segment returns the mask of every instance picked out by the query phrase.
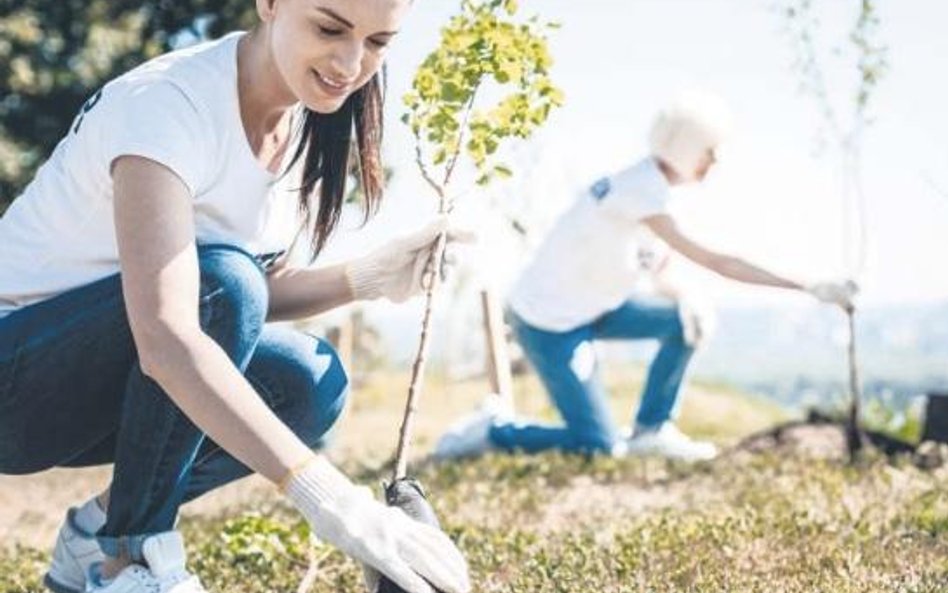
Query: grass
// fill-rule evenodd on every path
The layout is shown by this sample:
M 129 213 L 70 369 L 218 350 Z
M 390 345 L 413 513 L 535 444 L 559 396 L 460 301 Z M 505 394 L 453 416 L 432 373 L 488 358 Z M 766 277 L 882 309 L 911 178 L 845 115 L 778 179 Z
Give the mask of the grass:
M 606 459 L 551 454 L 528 457 L 490 455 L 474 461 L 437 465 L 417 463 L 414 472 L 426 486 L 443 521 L 468 558 L 477 592 L 803 592 L 864 593 L 868 591 L 948 592 L 948 468 L 924 472 L 905 460 L 868 459 L 858 467 L 783 451 L 760 454 L 732 454 L 708 464 L 684 465 L 653 459 Z M 309 543 L 307 529 L 292 510 L 272 495 L 232 512 L 188 518 L 183 523 L 191 564 L 210 591 L 252 593 L 295 591 L 310 562 L 319 563 L 313 593 L 362 591 L 358 566 L 328 546 Z M 383 464 L 389 443 L 380 418 L 387 415 L 388 433 L 400 394 L 390 394 L 391 385 L 405 385 L 398 377 L 382 377 L 361 388 L 338 436 L 336 458 L 362 483 L 377 484 L 386 477 Z M 686 427 L 727 444 L 782 417 L 779 410 L 738 394 L 709 391 L 690 401 L 681 418 Z M 419 441 L 430 443 L 443 421 L 472 405 L 483 391 L 481 384 L 463 381 L 445 390 L 437 381 L 427 390 Z M 0 592 L 41 592 L 39 577 L 47 560 L 47 552 L 23 547 L 0 552 Z M 617 396 L 616 407 L 628 415 L 641 374 L 634 369 L 607 378 Z M 532 414 L 550 415 L 533 382 L 518 384 L 518 405 Z

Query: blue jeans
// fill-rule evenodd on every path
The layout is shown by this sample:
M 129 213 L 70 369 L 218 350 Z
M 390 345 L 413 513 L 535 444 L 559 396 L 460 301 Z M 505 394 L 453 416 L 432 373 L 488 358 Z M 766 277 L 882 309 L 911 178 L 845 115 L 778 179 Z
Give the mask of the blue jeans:
M 492 443 L 502 449 L 535 452 L 556 448 L 571 452 L 609 452 L 616 441 L 616 428 L 608 409 L 607 398 L 592 345 L 593 340 L 627 340 L 651 338 L 659 340 L 660 348 L 650 366 L 635 423 L 645 428 L 658 426 L 673 416 L 693 349 L 686 345 L 677 307 L 664 301 L 655 301 L 637 298 L 587 324 L 565 332 L 551 332 L 534 327 L 511 312 L 507 314 L 519 342 L 564 420 L 564 425 L 547 425 L 517 421 L 498 424 L 492 427 L 489 435 Z
M 0 473 L 28 474 L 56 466 L 77 467 L 114 463 L 107 522 L 96 535 L 104 552 L 115 557 L 126 550 L 133 560 L 142 560 L 142 542 L 148 535 L 173 529 L 179 505 L 252 472 L 213 442 L 180 411 L 164 391 L 141 371 L 126 314 L 119 275 L 114 275 L 18 310 L 0 319 Z M 343 410 L 348 379 L 337 355 L 327 343 L 299 331 L 265 324 L 268 300 L 265 272 L 251 255 L 226 245 L 199 246 L 200 285 L 199 314 L 202 329 L 224 350 L 275 414 L 311 447 L 317 447 Z

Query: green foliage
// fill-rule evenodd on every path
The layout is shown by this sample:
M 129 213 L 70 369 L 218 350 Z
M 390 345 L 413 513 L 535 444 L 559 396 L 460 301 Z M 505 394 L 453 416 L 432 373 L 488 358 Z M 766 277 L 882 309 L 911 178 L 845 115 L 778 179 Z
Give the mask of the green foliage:
M 248 512 L 224 523 L 217 538 L 206 543 L 199 551 L 200 563 L 224 563 L 232 566 L 240 572 L 250 575 L 265 575 L 286 566 L 299 565 L 305 566 L 309 541 L 309 529 L 305 521 L 298 518 L 295 522 L 283 521 L 254 512 Z
M 862 410 L 862 416 L 863 426 L 868 429 L 878 431 L 907 442 L 914 443 L 920 440 L 922 433 L 922 418 L 911 409 L 899 409 L 878 399 L 872 399 L 866 403 Z
M 536 17 L 521 23 L 513 19 L 518 7 L 514 0 L 462 0 L 462 11 L 442 29 L 440 45 L 422 62 L 415 76 L 412 90 L 403 98 L 408 110 L 401 119 L 410 126 L 418 146 L 418 165 L 429 182 L 441 195 L 461 152 L 470 156 L 478 172 L 477 184 L 484 185 L 496 177 L 510 177 L 512 170 L 493 158 L 501 144 L 509 138 L 526 138 L 546 120 L 551 110 L 563 103 L 563 94 L 551 81 L 548 71 L 553 62 L 547 47 L 545 31 L 555 25 L 539 23 Z M 512 90 L 489 107 L 475 108 L 476 100 L 488 84 Z M 444 171 L 440 181 L 432 178 L 431 169 L 439 166 Z
M 47 591 L 42 584 L 41 579 L 47 567 L 48 554 L 32 549 L 20 546 L 6 548 L 0 547 L 0 593 L 38 593 Z
M 780 0 L 780 5 L 787 24 L 787 30 L 795 52 L 794 69 L 799 73 L 802 90 L 812 96 L 816 102 L 825 126 L 832 135 L 835 142 L 846 145 L 858 142 L 857 137 L 863 127 L 872 122 L 869 112 L 877 87 L 889 69 L 888 48 L 880 38 L 881 23 L 876 2 L 872 0 L 851 0 L 857 8 L 855 21 L 848 33 L 845 46 L 834 46 L 833 54 L 838 57 L 850 58 L 854 63 L 855 77 L 852 90 L 848 94 L 851 101 L 843 111 L 850 119 L 841 119 L 839 105 L 834 105 L 831 96 L 831 85 L 827 80 L 821 55 L 822 46 L 828 42 L 820 37 L 821 22 L 818 18 L 814 0 Z
M 277 506 L 264 512 L 257 510 L 248 511 L 226 520 L 203 520 L 188 524 L 185 529 L 185 535 L 190 544 L 190 568 L 199 575 L 204 585 L 211 591 L 239 591 L 243 593 L 262 593 L 295 591 L 311 563 L 327 569 L 320 570 L 319 579 L 328 590 L 345 591 L 357 591 L 361 577 L 355 563 L 334 548 L 311 539 L 309 526 L 299 514 Z
M 909 406 L 896 406 L 890 401 L 875 397 L 865 401 L 861 407 L 860 423 L 863 429 L 884 434 L 908 443 L 919 443 L 923 429 L 920 411 Z M 845 423 L 847 418 L 849 402 L 839 398 L 834 405 L 818 406 L 819 413 L 840 423 Z
M 877 4 L 872 0 L 861 0 L 860 9 L 856 23 L 850 33 L 850 41 L 857 51 L 857 70 L 859 74 L 856 96 L 856 106 L 860 113 L 865 114 L 873 93 L 888 69 L 888 49 L 878 38 L 881 21 L 878 15 Z
M 170 2 L 159 0 L 29 0 L 12 4 L 5 0 L 0 21 L 0 212 L 22 190 L 42 161 L 46 159 L 71 123 L 82 103 L 106 81 L 190 38 L 216 37 L 227 31 L 251 26 L 255 18 L 253 3 L 245 0 L 190 0 Z
M 914 500 L 909 510 L 909 522 L 917 529 L 934 537 L 948 538 L 948 492 L 941 490 L 932 490 L 923 493 Z

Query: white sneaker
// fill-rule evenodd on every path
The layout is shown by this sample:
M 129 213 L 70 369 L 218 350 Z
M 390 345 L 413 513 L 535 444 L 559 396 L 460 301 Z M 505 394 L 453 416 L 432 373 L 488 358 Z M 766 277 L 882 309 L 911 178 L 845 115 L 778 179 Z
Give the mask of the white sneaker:
M 137 564 L 133 564 L 125 568 L 110 581 L 104 583 L 99 574 L 100 564 L 96 563 L 90 567 L 86 588 L 86 593 L 208 593 L 197 577 L 187 571 L 184 546 L 181 534 L 176 531 L 169 531 L 146 538 L 144 542 L 142 551 L 147 567 Z
M 60 528 L 54 549 L 50 568 L 44 577 L 45 586 L 56 593 L 82 593 L 85 589 L 87 571 L 92 564 L 103 561 L 105 557 L 94 535 L 84 532 L 76 522 L 77 507 L 69 509 L 63 524 Z
M 479 410 L 457 421 L 449 427 L 436 444 L 433 455 L 437 459 L 442 460 L 481 455 L 492 447 L 489 438 L 490 428 L 496 423 L 511 417 L 512 411 L 508 399 L 496 394 L 492 394 L 487 396 L 480 406 Z
M 113 579 L 107 582 L 103 582 L 98 574 L 100 564 L 96 563 L 89 568 L 85 592 L 114 593 L 157 593 L 159 589 L 158 581 L 147 568 L 138 564 L 132 564 L 126 567 Z
M 644 431 L 638 431 L 626 439 L 625 453 L 629 455 L 647 455 L 652 454 L 670 458 L 691 461 L 710 460 L 717 456 L 718 451 L 715 445 L 709 442 L 693 440 L 682 432 L 671 422 L 666 422 L 656 429 Z

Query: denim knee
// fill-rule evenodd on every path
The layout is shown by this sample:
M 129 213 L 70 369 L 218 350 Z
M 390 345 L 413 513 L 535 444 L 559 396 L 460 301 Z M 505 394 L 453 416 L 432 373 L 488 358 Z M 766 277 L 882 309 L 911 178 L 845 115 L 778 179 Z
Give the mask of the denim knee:
M 339 418 L 345 406 L 348 394 L 348 377 L 341 360 L 333 348 L 325 341 L 307 334 L 298 334 L 299 339 L 294 341 L 293 347 L 283 351 L 277 364 L 278 368 L 270 369 L 281 375 L 284 388 L 280 397 L 294 400 L 285 404 L 291 417 L 284 419 L 302 441 L 314 448 L 322 445 L 326 434 Z
M 213 327 L 222 332 L 221 324 L 231 328 L 231 332 L 223 331 L 222 338 L 230 337 L 239 341 L 246 339 L 256 340 L 265 322 L 268 308 L 268 290 L 266 278 L 262 269 L 250 254 L 236 247 L 216 244 L 198 247 L 200 274 L 200 314 L 202 327 L 206 330 Z M 227 344 L 222 344 L 228 352 Z
M 349 380 L 341 359 L 329 343 L 323 340 L 317 339 L 315 345 L 317 358 L 325 358 L 326 362 L 325 370 L 320 373 L 318 369 L 310 369 L 310 383 L 313 387 L 308 398 L 309 412 L 302 425 L 300 437 L 311 447 L 317 447 L 338 419 L 345 407 L 349 391 Z

